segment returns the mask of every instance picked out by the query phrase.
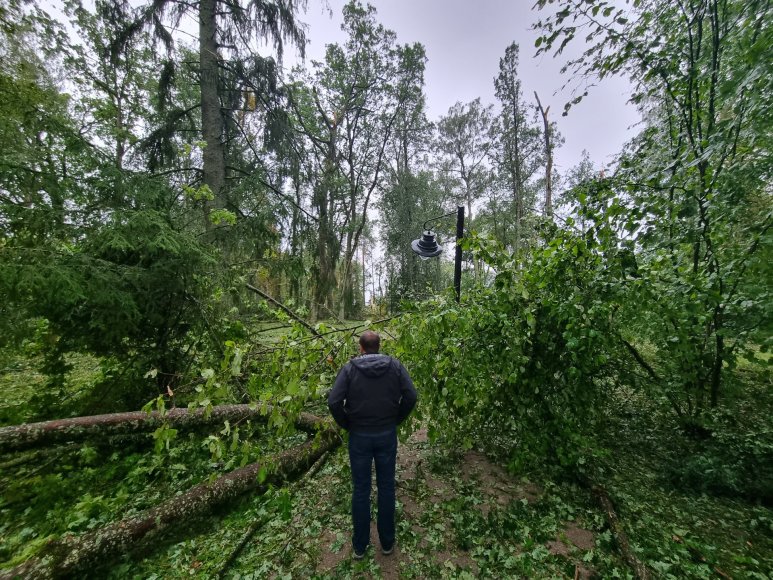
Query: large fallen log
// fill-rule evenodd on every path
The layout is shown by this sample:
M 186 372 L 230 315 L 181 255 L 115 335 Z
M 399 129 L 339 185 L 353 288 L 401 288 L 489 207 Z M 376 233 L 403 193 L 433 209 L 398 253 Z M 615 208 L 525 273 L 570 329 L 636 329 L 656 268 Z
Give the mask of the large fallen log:
M 168 411 L 163 415 L 156 411 L 149 413 L 140 411 L 79 417 L 18 425 L 0 428 L 0 454 L 71 441 L 77 441 L 98 437 L 106 437 L 151 431 L 166 423 L 171 427 L 180 431 L 197 429 L 209 425 L 218 425 L 227 420 L 232 424 L 244 420 L 266 421 L 275 408 L 271 407 L 261 409 L 253 405 L 244 404 L 240 405 L 222 405 L 213 407 L 208 415 L 204 409 L 175 408 Z M 324 421 L 312 415 L 302 412 L 295 421 L 295 427 L 304 432 L 313 433 L 325 427 Z
M 212 483 L 201 483 L 182 495 L 174 497 L 155 507 L 81 536 L 66 536 L 47 545 L 38 556 L 10 570 L 0 572 L 0 580 L 8 580 L 18 578 L 54 578 L 67 577 L 104 565 L 129 550 L 141 540 L 148 540 L 189 518 L 206 514 L 219 504 L 253 490 L 264 489 L 269 483 L 278 484 L 303 474 L 324 454 L 339 445 L 341 440 L 335 431 L 327 430 L 303 444 L 282 452 L 264 464 L 255 463 L 222 476 Z M 264 467 L 270 470 L 267 476 L 261 483 L 259 475 Z

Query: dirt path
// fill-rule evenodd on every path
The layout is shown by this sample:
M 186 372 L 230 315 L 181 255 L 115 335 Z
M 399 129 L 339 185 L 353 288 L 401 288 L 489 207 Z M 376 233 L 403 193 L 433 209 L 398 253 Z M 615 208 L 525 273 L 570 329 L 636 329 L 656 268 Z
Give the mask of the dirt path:
M 420 430 L 399 446 L 397 472 L 397 517 L 398 539 L 395 552 L 387 557 L 381 553 L 374 520 L 371 526 L 371 546 L 364 560 L 356 562 L 352 559 L 350 537 L 349 498 L 340 494 L 349 494 L 348 471 L 345 465 L 345 452 L 338 459 L 339 467 L 323 470 L 321 479 L 314 487 L 320 494 L 318 506 L 329 505 L 333 512 L 318 537 L 316 544 L 306 551 L 316 576 L 326 578 L 356 577 L 407 578 L 445 577 L 468 578 L 499 575 L 489 563 L 494 558 L 507 570 L 509 557 L 515 567 L 527 549 L 539 552 L 548 564 L 545 568 L 546 577 L 587 577 L 592 572 L 582 564 L 582 555 L 595 546 L 595 534 L 573 521 L 541 532 L 521 529 L 524 542 L 498 541 L 491 532 L 491 526 L 508 525 L 508 509 L 533 509 L 541 500 L 544 491 L 528 481 L 518 481 L 480 452 L 472 451 L 450 455 L 441 453 L 428 442 L 426 430 Z M 537 545 L 530 539 L 540 535 L 547 540 Z M 524 576 L 514 571 L 514 578 Z M 375 476 L 373 494 L 375 508 Z M 338 502 L 331 502 L 332 495 Z

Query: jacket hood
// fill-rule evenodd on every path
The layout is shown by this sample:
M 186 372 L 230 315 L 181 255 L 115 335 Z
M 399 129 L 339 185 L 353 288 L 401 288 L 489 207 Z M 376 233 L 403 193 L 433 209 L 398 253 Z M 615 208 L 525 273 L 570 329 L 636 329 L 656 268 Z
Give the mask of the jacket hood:
M 351 360 L 351 364 L 368 377 L 379 377 L 386 373 L 391 365 L 391 357 L 381 354 L 363 354 Z

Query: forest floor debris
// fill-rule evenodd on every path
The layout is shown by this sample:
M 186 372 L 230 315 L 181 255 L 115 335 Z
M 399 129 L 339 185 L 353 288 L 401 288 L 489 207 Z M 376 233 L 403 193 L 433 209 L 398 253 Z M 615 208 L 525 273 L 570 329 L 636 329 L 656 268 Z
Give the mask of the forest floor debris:
M 400 541 L 393 555 L 383 556 L 379 546 L 375 520 L 371 525 L 371 543 L 370 554 L 384 579 L 412 576 L 413 563 L 418 559 L 435 564 L 437 569 L 462 574 L 466 572 L 476 577 L 480 570 L 470 552 L 454 546 L 452 512 L 445 513 L 439 518 L 428 517 L 428 512 L 446 503 L 453 503 L 460 493 L 469 493 L 468 484 L 477 488 L 475 508 L 486 518 L 492 509 L 501 508 L 516 500 L 535 501 L 541 492 L 533 483 L 515 481 L 501 467 L 493 463 L 482 453 L 475 451 L 464 452 L 457 464 L 445 474 L 427 467 L 432 459 L 432 449 L 428 442 L 426 428 L 415 432 L 399 449 L 397 467 L 397 499 L 401 521 L 410 525 L 407 544 L 401 549 Z M 319 574 L 335 576 L 340 567 L 345 568 L 352 555 L 349 540 L 349 526 L 335 532 L 328 532 L 328 538 L 337 538 L 330 543 L 323 537 L 320 547 L 321 557 L 316 570 Z M 433 519 L 432 528 L 448 534 L 433 535 L 421 524 Z M 345 545 L 334 551 L 342 535 L 346 538 Z M 373 481 L 373 498 L 377 494 Z
M 296 500 L 286 532 L 294 538 L 295 549 L 272 560 L 278 567 L 256 562 L 257 555 L 265 553 L 259 542 L 245 550 L 241 563 L 234 567 L 232 578 L 258 578 L 257 572 L 246 572 L 252 560 L 261 571 L 274 578 L 297 577 L 339 578 L 352 577 L 381 578 L 472 577 L 491 576 L 506 572 L 518 576 L 538 561 L 542 562 L 537 577 L 573 575 L 576 569 L 583 569 L 582 578 L 590 575 L 590 568 L 581 565 L 583 557 L 594 548 L 596 532 L 588 527 L 595 520 L 580 517 L 575 521 L 564 521 L 558 511 L 542 520 L 551 524 L 541 530 L 539 524 L 530 530 L 516 523 L 515 513 L 529 510 L 543 500 L 544 490 L 532 482 L 515 478 L 480 452 L 472 451 L 450 455 L 428 441 L 426 429 L 414 433 L 399 446 L 397 472 L 397 512 L 398 542 L 394 553 L 388 556 L 381 554 L 375 521 L 371 525 L 371 545 L 364 561 L 353 561 L 350 541 L 351 529 L 349 512 L 351 487 L 345 450 L 339 451 L 332 461 Z M 374 519 L 376 491 L 374 476 L 373 483 Z M 561 550 L 550 549 L 552 544 L 561 545 Z

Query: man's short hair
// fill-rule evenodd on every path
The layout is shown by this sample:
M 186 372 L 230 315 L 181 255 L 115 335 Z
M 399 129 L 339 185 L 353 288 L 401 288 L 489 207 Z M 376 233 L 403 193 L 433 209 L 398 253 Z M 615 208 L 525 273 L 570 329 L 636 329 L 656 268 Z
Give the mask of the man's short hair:
M 359 343 L 365 353 L 374 354 L 378 353 L 380 348 L 380 336 L 374 331 L 367 330 L 360 335 Z

